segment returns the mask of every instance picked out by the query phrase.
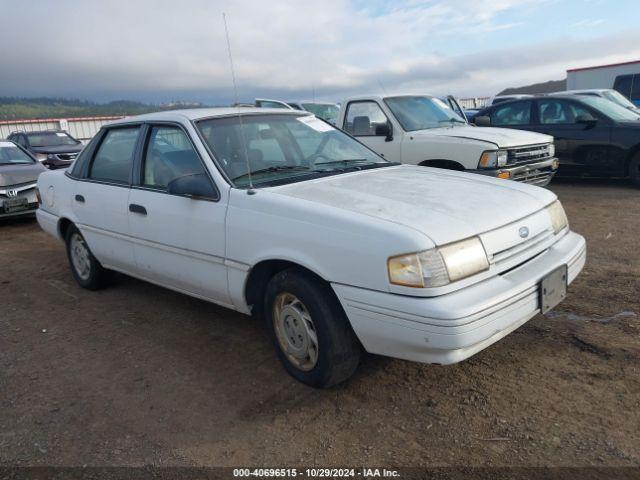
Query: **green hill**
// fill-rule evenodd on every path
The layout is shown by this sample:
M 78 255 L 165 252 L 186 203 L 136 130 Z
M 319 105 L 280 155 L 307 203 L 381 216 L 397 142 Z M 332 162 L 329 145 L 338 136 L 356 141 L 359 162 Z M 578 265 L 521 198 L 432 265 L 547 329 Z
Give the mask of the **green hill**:
M 81 100 L 43 97 L 37 98 L 0 97 L 0 120 L 72 117 L 130 115 L 142 114 L 160 110 L 166 110 L 180 108 L 190 108 L 204 106 L 196 103 L 185 103 L 177 102 L 165 105 L 158 105 L 122 100 L 105 103 L 99 103 Z

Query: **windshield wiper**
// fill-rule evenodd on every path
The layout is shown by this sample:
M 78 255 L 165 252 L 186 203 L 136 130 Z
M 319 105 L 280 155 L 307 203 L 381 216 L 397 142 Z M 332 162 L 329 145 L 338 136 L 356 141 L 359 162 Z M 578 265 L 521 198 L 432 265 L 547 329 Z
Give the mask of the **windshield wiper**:
M 251 171 L 236 177 L 232 179 L 234 181 L 252 175 L 263 173 L 275 172 L 293 170 L 310 170 L 308 167 L 295 165 L 285 165 L 281 166 L 273 166 L 261 169 Z
M 439 124 L 443 123 L 447 123 L 451 124 L 458 123 L 464 124 L 468 123 L 466 122 L 465 121 L 453 118 L 446 120 L 442 120 L 438 122 Z

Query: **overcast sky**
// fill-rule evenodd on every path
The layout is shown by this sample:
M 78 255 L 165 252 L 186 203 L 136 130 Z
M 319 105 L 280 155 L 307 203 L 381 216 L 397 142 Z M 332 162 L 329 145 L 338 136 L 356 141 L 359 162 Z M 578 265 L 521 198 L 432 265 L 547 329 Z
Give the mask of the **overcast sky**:
M 640 59 L 640 30 L 638 26 L 638 0 L 319 0 L 234 0 L 0 0 L 0 96 L 59 96 L 97 100 L 128 99 L 158 102 L 173 100 L 196 100 L 211 103 L 231 103 L 233 94 L 222 15 L 226 11 L 241 102 L 260 96 L 292 99 L 339 99 L 351 93 L 411 92 L 452 93 L 461 97 L 491 95 L 506 87 L 564 78 L 566 68 Z

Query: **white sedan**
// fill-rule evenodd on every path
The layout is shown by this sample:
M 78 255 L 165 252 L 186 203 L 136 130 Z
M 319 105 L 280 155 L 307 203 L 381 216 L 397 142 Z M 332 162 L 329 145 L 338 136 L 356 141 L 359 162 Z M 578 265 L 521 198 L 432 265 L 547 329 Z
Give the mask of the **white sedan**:
M 124 119 L 104 126 L 68 171 L 46 171 L 38 179 L 41 202 L 37 215 L 42 228 L 65 242 L 73 276 L 81 286 L 92 290 L 104 286 L 114 270 L 245 313 L 264 317 L 281 362 L 293 377 L 311 386 L 328 387 L 349 378 L 355 370 L 363 351 L 422 362 L 448 364 L 464 360 L 508 334 L 538 313 L 545 312 L 561 301 L 586 260 L 585 239 L 570 230 L 563 208 L 553 193 L 538 187 L 458 172 L 390 163 L 339 130 L 305 112 L 257 109 L 198 109 L 157 113 Z

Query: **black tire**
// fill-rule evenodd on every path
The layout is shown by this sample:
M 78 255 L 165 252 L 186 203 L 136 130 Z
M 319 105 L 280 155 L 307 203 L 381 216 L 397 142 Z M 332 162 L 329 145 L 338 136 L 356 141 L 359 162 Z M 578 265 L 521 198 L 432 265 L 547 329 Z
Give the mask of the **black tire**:
M 112 277 L 113 272 L 104 268 L 92 254 L 81 233 L 75 226 L 71 225 L 67 230 L 65 238 L 66 250 L 69 263 L 72 274 L 77 283 L 82 287 L 89 290 L 97 290 L 103 288 L 108 284 Z M 80 238 L 86 249 L 86 262 L 88 267 L 87 271 L 80 271 L 74 262 L 72 251 L 73 243 Z
M 278 356 L 289 374 L 302 383 L 319 388 L 328 388 L 348 379 L 356 370 L 360 359 L 362 348 L 343 310 L 330 286 L 309 274 L 296 269 L 287 269 L 276 274 L 268 283 L 265 296 L 264 320 L 277 352 Z M 312 368 L 305 371 L 292 362 L 281 346 L 275 321 L 276 302 L 289 295 L 297 297 L 310 316 L 317 339 L 317 360 Z
M 637 153 L 630 162 L 629 167 L 629 176 L 632 184 L 637 187 L 640 187 L 640 153 Z

